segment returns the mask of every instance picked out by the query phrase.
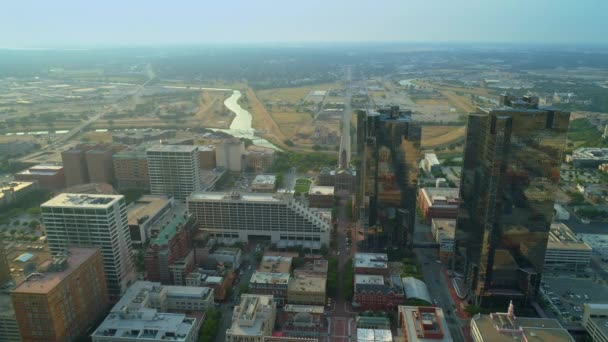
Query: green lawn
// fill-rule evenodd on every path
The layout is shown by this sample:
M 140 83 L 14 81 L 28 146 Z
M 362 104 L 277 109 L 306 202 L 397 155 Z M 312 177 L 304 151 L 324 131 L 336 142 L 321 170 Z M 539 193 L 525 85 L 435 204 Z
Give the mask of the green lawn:
M 294 191 L 300 193 L 308 193 L 309 190 L 312 182 L 308 179 L 302 178 L 296 180 Z

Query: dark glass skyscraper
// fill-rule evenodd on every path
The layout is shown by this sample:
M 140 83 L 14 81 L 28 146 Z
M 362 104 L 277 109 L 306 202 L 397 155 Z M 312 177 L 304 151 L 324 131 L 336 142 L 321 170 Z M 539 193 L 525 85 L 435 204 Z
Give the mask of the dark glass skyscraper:
M 415 217 L 417 186 L 418 181 L 421 132 L 420 126 L 412 122 L 411 110 L 400 110 L 398 105 L 376 111 L 358 111 L 357 144 L 358 167 L 357 169 L 358 185 L 356 200 L 359 216 L 366 234 L 366 243 L 371 249 L 385 246 L 388 242 L 394 246 L 411 246 Z
M 570 112 L 539 108 L 537 97 L 518 99 L 502 95 L 500 107 L 469 115 L 460 190 L 461 202 L 456 231 L 456 248 L 455 269 L 464 273 L 464 278 L 479 305 L 487 297 L 502 297 L 526 300 L 538 290 L 553 212 L 554 200 L 560 178 L 560 167 L 568 129 Z

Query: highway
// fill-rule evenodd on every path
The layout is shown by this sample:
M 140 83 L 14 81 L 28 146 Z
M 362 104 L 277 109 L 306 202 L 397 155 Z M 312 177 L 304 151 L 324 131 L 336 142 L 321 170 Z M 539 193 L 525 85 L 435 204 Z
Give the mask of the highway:
M 339 164 L 341 168 L 345 168 L 350 165 L 351 157 L 351 137 L 350 132 L 352 112 L 351 102 L 352 92 L 352 66 L 347 66 L 345 74 L 345 79 L 344 86 L 345 90 L 344 99 L 344 108 L 341 125 L 342 127 L 342 131 L 340 145 Z

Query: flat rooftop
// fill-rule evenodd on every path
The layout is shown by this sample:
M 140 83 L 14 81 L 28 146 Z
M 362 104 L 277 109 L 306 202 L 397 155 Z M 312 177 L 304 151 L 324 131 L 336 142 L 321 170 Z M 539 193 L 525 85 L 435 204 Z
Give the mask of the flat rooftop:
M 88 248 L 72 247 L 68 249 L 67 266 L 65 270 L 58 272 L 48 272 L 43 273 L 39 276 L 30 276 L 29 280 L 22 283 L 13 290 L 14 293 L 33 294 L 45 294 L 50 292 L 59 284 L 71 274 L 81 265 L 93 256 L 99 250 L 96 248 Z
M 421 189 L 423 196 L 424 200 L 428 203 L 434 206 L 439 205 L 446 205 L 457 206 L 459 201 L 459 188 L 445 188 L 427 187 Z
M 334 194 L 334 186 L 327 186 L 311 185 L 309 190 L 309 194 L 322 195 L 333 196 Z
M 168 197 L 163 195 L 144 195 L 139 199 L 127 208 L 127 212 L 128 222 L 129 225 L 138 225 L 138 220 L 147 216 L 150 218 L 163 208 L 168 205 L 169 205 L 170 201 Z
M 257 270 L 261 272 L 282 273 L 289 273 L 291 269 L 292 259 L 291 257 L 280 256 L 268 255 L 264 255 L 260 264 Z
M 580 148 L 574 150 L 572 154 L 572 158 L 583 159 L 589 159 L 593 160 L 594 159 L 601 160 L 608 159 L 608 148 L 588 148 L 584 147 Z
M 242 295 L 240 304 L 234 308 L 234 314 L 236 314 L 238 319 L 233 319 L 230 327 L 226 332 L 236 335 L 247 336 L 256 336 L 263 335 L 263 325 L 268 323 L 266 317 L 258 315 L 258 311 L 268 308 L 273 307 L 273 296 L 269 295 L 257 295 L 245 294 Z
M 608 314 L 608 304 L 601 304 L 590 303 L 583 305 L 587 308 L 583 309 L 586 311 L 588 310 L 590 315 L 601 315 L 605 318 L 595 317 L 591 317 L 589 318 L 595 325 L 597 329 L 599 329 L 604 336 L 608 336 L 608 318 L 604 315 Z
M 149 340 L 186 341 L 186 339 L 193 331 L 196 319 L 186 317 L 185 314 L 169 313 L 158 313 L 156 309 L 146 308 L 141 308 L 133 312 L 120 313 L 114 312 L 110 313 L 92 335 L 96 337 L 110 337 L 134 340 L 138 339 L 145 340 Z
M 63 166 L 61 165 L 49 164 L 40 164 L 28 168 L 19 172 L 18 173 L 18 174 L 27 175 L 47 175 L 51 176 L 56 174 L 62 170 L 63 170 Z
M 448 238 L 454 239 L 455 234 L 456 230 L 456 220 L 452 219 L 433 219 L 432 222 L 436 229 L 438 229 L 440 237 L 450 239 Z
M 392 342 L 393 338 L 391 330 L 385 329 L 371 329 L 357 328 L 357 342 Z
M 251 275 L 250 283 L 259 284 L 281 284 L 288 285 L 290 274 L 288 273 L 278 273 L 262 272 L 256 271 Z
M 442 308 L 432 307 L 404 306 L 399 306 L 398 309 L 399 316 L 403 318 L 404 325 L 408 328 L 404 329 L 407 334 L 406 340 L 410 342 L 423 341 L 449 342 L 453 341 L 449 331 L 448 325 Z M 491 339 L 487 341 L 495 341 Z
M 387 269 L 388 258 L 387 254 L 379 253 L 355 253 L 354 264 L 355 268 L 359 267 L 362 268 L 380 268 Z
M 368 285 L 385 285 L 384 277 L 380 275 L 371 275 L 355 274 L 355 284 Z
M 327 279 L 325 277 L 303 276 L 293 276 L 289 282 L 288 291 L 314 292 L 325 292 Z
M 550 233 L 549 233 L 547 249 L 555 249 L 574 250 L 587 251 L 591 252 L 592 248 L 584 242 L 580 241 L 577 237 L 568 226 L 563 223 L 552 223 L 550 229 Z
M 13 181 L 6 183 L 0 183 L 0 197 L 2 197 L 2 191 L 7 190 L 13 189 L 13 191 L 17 192 L 34 185 L 36 183 L 32 182 L 28 182 Z
M 108 208 L 114 205 L 114 204 L 125 196 L 121 195 L 88 194 L 62 193 L 42 204 L 41 207 L 50 207 L 73 208 L 88 208 L 97 209 Z
M 535 318 L 515 317 L 511 317 L 506 313 L 495 313 L 488 315 L 480 315 L 473 318 L 472 323 L 476 324 L 480 332 L 484 337 L 485 340 L 496 342 L 530 341 L 549 342 L 569 342 L 574 340 L 567 330 L 565 330 L 557 320 L 553 319 Z
M 279 194 L 263 193 L 233 193 L 225 192 L 194 192 L 188 197 L 188 201 L 222 201 L 229 202 L 233 201 L 252 202 L 282 202 L 287 200 L 287 197 Z
M 175 152 L 188 153 L 195 152 L 198 150 L 198 146 L 192 145 L 157 145 L 151 147 L 146 150 L 146 152 Z
M 322 306 L 306 305 L 302 305 L 286 304 L 283 308 L 284 313 L 285 312 L 294 313 L 304 313 L 319 314 L 323 314 L 324 312 L 324 307 Z
M 251 184 L 252 186 L 269 185 L 274 185 L 276 182 L 276 176 L 272 175 L 257 175 L 254 179 Z

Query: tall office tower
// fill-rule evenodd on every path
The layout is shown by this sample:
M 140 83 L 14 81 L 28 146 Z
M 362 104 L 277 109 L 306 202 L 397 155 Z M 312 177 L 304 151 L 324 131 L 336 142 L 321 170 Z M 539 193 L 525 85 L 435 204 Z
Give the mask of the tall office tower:
M 377 248 L 389 243 L 399 246 L 407 246 L 411 248 L 416 208 L 417 186 L 419 170 L 418 162 L 420 154 L 421 127 L 412 121 L 411 110 L 400 110 L 398 106 L 373 111 L 358 111 L 357 142 L 357 151 L 359 162 L 357 169 L 357 177 L 358 187 L 356 197 L 358 217 L 362 222 L 366 233 L 366 243 L 369 248 Z
M 319 249 L 323 245 L 329 245 L 330 225 L 329 220 L 324 218 L 317 212 L 296 200 L 289 194 L 255 193 L 236 193 L 198 192 L 192 194 L 187 200 L 189 212 L 196 217 L 199 229 L 208 232 L 212 237 L 229 241 L 237 240 L 245 243 L 251 238 L 266 238 L 281 248 L 298 245 L 306 248 Z
M 200 170 L 200 158 L 197 146 L 185 145 L 159 145 L 149 148 L 146 152 L 148 162 L 148 166 L 150 186 L 151 193 L 155 195 L 168 195 L 180 200 L 185 200 L 193 191 L 197 191 L 201 189 Z
M 116 186 L 120 189 L 136 189 L 149 190 L 149 179 L 148 164 L 145 150 L 133 149 L 131 150 L 124 150 L 113 155 L 113 161 L 114 175 L 116 182 Z
M 103 183 L 114 184 L 114 175 L 112 155 L 114 154 L 114 149 L 110 146 L 100 146 L 91 150 L 90 150 L 85 153 L 89 182 L 94 183 Z
M 219 167 L 223 167 L 229 171 L 240 172 L 243 168 L 243 157 L 245 153 L 245 147 L 244 142 L 236 138 L 225 140 L 221 143 L 216 146 L 216 165 Z
M 85 153 L 87 148 L 84 146 L 79 146 L 61 153 L 62 161 L 66 182 L 66 186 L 68 187 L 76 185 L 88 183 L 89 182 L 88 173 L 86 162 Z
M 59 256 L 41 266 L 45 268 L 43 272 L 31 274 L 27 280 L 15 288 L 11 293 L 11 297 L 22 340 L 27 341 L 74 341 L 83 337 L 94 324 L 103 317 L 108 306 L 108 295 L 103 267 L 102 254 L 98 248 L 69 248 L 64 256 Z
M 466 282 L 471 289 L 478 304 L 485 298 L 494 298 L 486 304 L 510 298 L 525 301 L 537 291 L 543 266 L 553 212 L 555 194 L 559 186 L 561 162 L 569 124 L 570 113 L 538 107 L 538 99 L 532 96 L 518 99 L 503 94 L 500 107 L 488 110 L 478 109 L 479 113 L 469 114 L 460 191 L 461 202 L 458 215 L 456 233 L 456 256 L 453 266 L 464 273 Z
M 132 248 L 126 211 L 125 197 L 121 195 L 103 195 L 75 194 L 63 193 L 41 205 L 43 223 L 47 236 L 47 241 L 52 255 L 59 255 L 69 247 L 73 246 L 94 247 L 101 247 L 109 292 L 112 301 L 122 294 L 134 280 L 134 264 L 132 258 Z
M 0 239 L 0 286 L 4 285 L 11 281 L 12 279 L 10 271 L 10 266 L 7 259 L 6 251 L 4 247 L 4 243 L 2 239 Z

